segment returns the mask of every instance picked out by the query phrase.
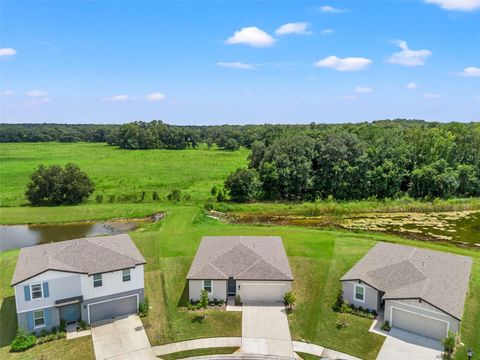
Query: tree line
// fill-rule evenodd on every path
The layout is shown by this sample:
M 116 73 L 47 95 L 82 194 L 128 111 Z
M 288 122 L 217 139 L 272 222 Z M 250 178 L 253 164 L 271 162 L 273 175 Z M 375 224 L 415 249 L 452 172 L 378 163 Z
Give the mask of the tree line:
M 440 198 L 480 196 L 480 123 L 462 124 L 458 123 L 440 124 L 401 121 L 326 127 L 278 138 L 269 145 L 262 141 L 252 143 L 248 169 L 239 169 L 229 175 L 225 182 L 225 186 L 232 200 L 240 202 L 255 200 L 290 200 L 297 201 L 333 198 L 343 200 L 374 198 L 380 199 L 401 197 L 407 195 L 416 198 Z

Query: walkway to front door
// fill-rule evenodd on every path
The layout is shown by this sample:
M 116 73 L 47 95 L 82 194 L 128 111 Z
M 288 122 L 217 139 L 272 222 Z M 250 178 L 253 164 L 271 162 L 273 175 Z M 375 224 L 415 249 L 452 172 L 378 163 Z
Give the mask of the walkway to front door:
M 249 302 L 243 304 L 242 324 L 242 341 L 241 352 L 251 354 L 260 354 L 287 357 L 293 359 L 295 356 L 293 349 L 285 307 L 277 303 L 273 304 L 258 302 Z

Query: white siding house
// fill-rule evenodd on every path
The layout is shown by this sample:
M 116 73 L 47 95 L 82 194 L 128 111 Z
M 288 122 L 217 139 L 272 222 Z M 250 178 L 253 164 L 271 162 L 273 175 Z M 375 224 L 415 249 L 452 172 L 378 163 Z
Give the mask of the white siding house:
M 14 288 L 18 322 L 19 326 L 35 332 L 59 326 L 62 320 L 68 323 L 80 320 L 91 322 L 131 313 L 137 312 L 139 303 L 144 299 L 144 265 L 145 261 L 127 234 L 107 237 L 72 240 L 24 248 L 20 252 L 12 282 Z

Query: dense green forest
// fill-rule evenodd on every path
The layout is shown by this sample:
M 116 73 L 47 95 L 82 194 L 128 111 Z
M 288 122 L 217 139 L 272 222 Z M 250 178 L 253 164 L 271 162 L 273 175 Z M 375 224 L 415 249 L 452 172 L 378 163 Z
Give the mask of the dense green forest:
M 394 198 L 407 195 L 417 198 L 443 198 L 480 196 L 480 124 L 436 124 L 417 122 L 381 122 L 377 123 L 326 127 L 319 130 L 315 129 L 277 139 L 270 146 L 261 141 L 252 143 L 249 169 L 240 169 L 230 175 L 225 184 L 233 201 L 243 201 L 259 199 L 272 200 L 309 200 L 331 198 L 346 200 L 372 198 Z
M 226 187 L 234 201 L 265 200 L 311 200 L 331 197 L 338 199 L 392 198 L 408 195 L 417 198 L 440 198 L 480 196 L 480 123 L 439 123 L 416 120 L 384 120 L 370 123 L 342 124 L 268 125 L 176 126 L 157 121 L 116 125 L 0 124 L 0 142 L 54 141 L 69 142 L 79 141 L 94 142 L 105 142 L 124 149 L 176 149 L 195 148 L 198 144 L 217 145 L 220 149 L 233 150 L 243 146 L 251 149 L 249 170 L 242 169 L 232 174 L 226 182 Z

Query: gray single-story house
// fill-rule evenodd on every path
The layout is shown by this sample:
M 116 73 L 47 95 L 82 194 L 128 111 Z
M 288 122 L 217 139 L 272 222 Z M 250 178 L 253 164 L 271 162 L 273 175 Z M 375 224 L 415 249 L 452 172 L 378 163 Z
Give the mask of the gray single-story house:
M 239 296 L 243 302 L 250 301 L 283 302 L 284 294 L 291 290 L 293 275 L 280 237 L 270 236 L 206 236 L 202 240 L 187 276 L 189 291 L 189 298 L 195 301 L 199 300 L 202 288 L 208 291 L 210 299 L 227 300 L 228 296 Z
M 344 299 L 352 304 L 384 314 L 384 320 L 389 322 L 391 326 L 434 339 L 444 339 L 449 331 L 458 332 L 462 315 L 471 272 L 472 258 L 442 252 L 389 243 L 380 242 L 375 246 L 341 278 Z
M 38 332 L 59 326 L 63 319 L 67 324 L 83 320 L 89 323 L 135 313 L 144 298 L 144 268 L 145 260 L 129 236 L 123 233 L 119 235 L 85 238 L 45 244 L 21 249 L 11 283 L 15 291 L 15 299 L 18 322 L 18 326 L 33 332 Z

